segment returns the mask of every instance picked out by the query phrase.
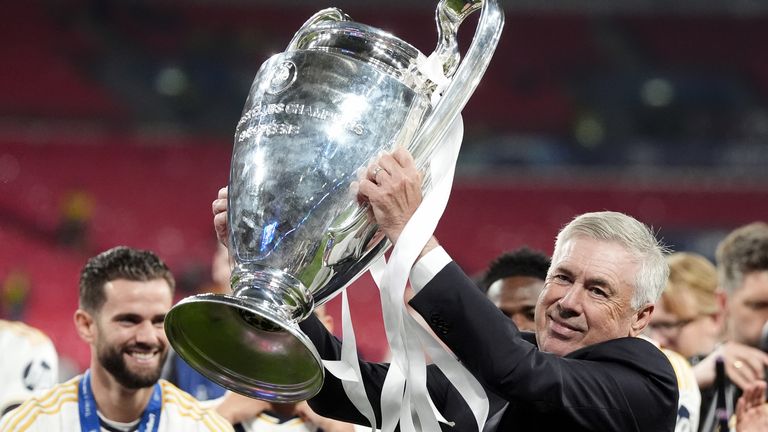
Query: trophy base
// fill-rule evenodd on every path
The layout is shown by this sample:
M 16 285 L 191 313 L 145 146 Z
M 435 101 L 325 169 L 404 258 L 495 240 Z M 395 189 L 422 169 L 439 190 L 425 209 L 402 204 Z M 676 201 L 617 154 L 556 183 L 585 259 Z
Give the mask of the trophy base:
M 203 294 L 190 297 L 175 305 L 165 318 L 165 329 L 168 339 L 178 354 L 200 373 L 220 385 L 239 394 L 275 403 L 294 403 L 311 398 L 321 389 L 324 378 L 324 371 L 320 357 L 312 343 L 293 321 L 278 313 L 274 308 L 266 307 L 262 303 L 246 297 L 209 294 Z

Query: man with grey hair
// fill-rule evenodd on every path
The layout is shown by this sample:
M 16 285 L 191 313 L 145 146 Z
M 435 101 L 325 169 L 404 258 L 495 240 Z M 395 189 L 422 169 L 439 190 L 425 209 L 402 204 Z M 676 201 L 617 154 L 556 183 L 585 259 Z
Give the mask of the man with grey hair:
M 728 294 L 728 328 L 730 340 L 754 347 L 759 347 L 762 329 L 768 319 L 768 224 L 761 222 L 754 222 L 732 231 L 718 246 L 716 256 L 719 284 Z
M 716 251 L 716 259 L 719 286 L 727 293 L 726 315 L 728 339 L 694 367 L 702 392 L 702 418 L 700 430 L 704 430 L 715 422 L 716 412 L 715 359 L 722 358 L 728 381 L 725 385 L 726 404 L 729 411 L 733 412 L 738 398 L 742 390 L 747 390 L 757 382 L 765 380 L 768 360 L 763 331 L 768 328 L 768 224 L 761 222 L 754 222 L 733 230 L 719 244 Z
M 674 431 L 677 411 L 678 389 L 673 368 L 664 354 L 649 342 L 637 337 L 649 322 L 655 303 L 666 283 L 668 271 L 664 251 L 649 228 L 623 213 L 601 212 L 578 216 L 559 233 L 544 289 L 535 307 L 536 334 L 522 333 L 472 282 L 432 238 L 411 271 L 411 284 L 416 294 L 409 302 L 436 334 L 484 385 L 491 409 L 485 430 L 653 431 Z M 396 244 L 404 227 L 421 202 L 421 177 L 409 152 L 402 149 L 380 157 L 359 183 L 360 199 L 368 202 L 381 231 Z M 427 368 L 427 387 L 437 409 L 456 426 L 442 425 L 444 431 L 476 431 L 473 415 L 460 396 L 461 389 L 454 389 L 437 367 Z M 328 375 L 320 393 L 308 402 L 321 415 L 361 424 L 366 421 L 345 394 L 340 380 Z M 340 359 L 340 342 L 313 316 L 301 322 L 301 329 L 310 337 L 323 359 Z M 388 364 L 360 362 L 366 392 L 380 425 L 381 419 L 380 396 Z M 215 230 L 226 243 L 226 199 L 221 197 L 213 203 Z

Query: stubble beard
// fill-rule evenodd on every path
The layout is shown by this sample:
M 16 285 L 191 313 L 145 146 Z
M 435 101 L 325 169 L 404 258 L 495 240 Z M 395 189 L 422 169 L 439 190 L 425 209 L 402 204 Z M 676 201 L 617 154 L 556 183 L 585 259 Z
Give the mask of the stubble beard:
M 131 371 L 122 355 L 127 354 L 130 349 L 138 346 L 146 349 L 150 347 L 140 344 L 139 345 L 119 347 L 120 346 L 108 346 L 98 350 L 98 359 L 100 364 L 124 387 L 130 389 L 139 389 L 153 386 L 160 378 L 163 366 L 167 358 L 168 351 L 158 347 L 160 351 L 160 360 L 156 368 L 149 371 L 139 372 Z

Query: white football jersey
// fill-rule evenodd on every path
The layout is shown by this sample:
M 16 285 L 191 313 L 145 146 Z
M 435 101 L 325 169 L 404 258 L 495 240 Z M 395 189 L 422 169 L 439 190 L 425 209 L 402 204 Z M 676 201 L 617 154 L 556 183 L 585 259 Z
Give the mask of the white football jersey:
M 58 379 L 58 357 L 52 341 L 42 332 L 21 322 L 0 320 L 0 376 L 0 416 L 10 406 L 19 404 L 31 397 L 33 393 L 50 388 L 56 384 Z
M 318 431 L 318 426 L 306 422 L 302 419 L 298 417 L 282 422 L 277 418 L 266 413 L 262 413 L 256 418 L 249 422 L 242 423 L 243 429 L 247 432 L 314 432 Z M 371 432 L 371 428 L 359 425 L 352 425 L 355 432 Z
M 0 432 L 68 432 L 81 430 L 78 400 L 78 387 L 83 376 L 80 375 L 64 383 L 60 384 L 29 399 L 16 409 L 10 412 L 0 420 Z M 158 432 L 188 431 L 193 432 L 233 432 L 232 426 L 212 409 L 205 408 L 196 400 L 186 393 L 164 380 L 159 380 L 162 391 L 162 404 Z M 101 431 L 107 431 L 102 426 Z
M 286 421 L 281 421 L 277 418 L 266 413 L 262 413 L 252 421 L 243 423 L 243 429 L 247 432 L 315 432 L 318 427 L 305 422 L 299 417 L 294 418 Z

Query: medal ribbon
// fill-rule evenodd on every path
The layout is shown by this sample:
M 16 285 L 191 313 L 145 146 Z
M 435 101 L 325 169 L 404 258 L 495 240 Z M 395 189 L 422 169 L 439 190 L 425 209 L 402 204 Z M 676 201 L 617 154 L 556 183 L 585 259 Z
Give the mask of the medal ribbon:
M 90 370 L 86 370 L 78 388 L 78 399 L 80 426 L 81 432 L 100 432 L 101 429 L 97 412 L 97 408 L 91 385 Z M 141 417 L 137 430 L 139 432 L 157 432 L 159 425 L 162 406 L 162 390 L 160 384 L 156 383 L 154 387 L 153 392 L 148 404 Z

